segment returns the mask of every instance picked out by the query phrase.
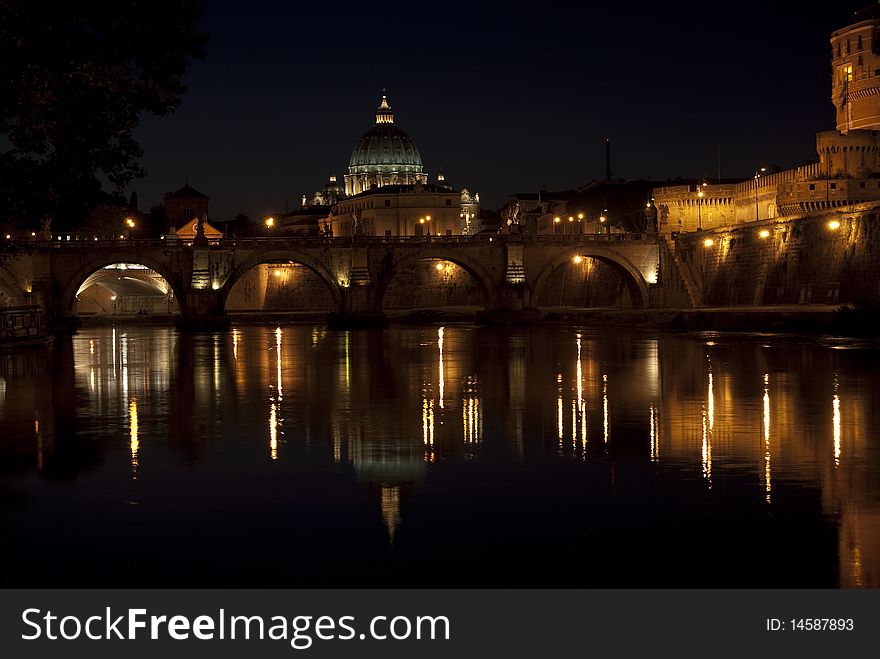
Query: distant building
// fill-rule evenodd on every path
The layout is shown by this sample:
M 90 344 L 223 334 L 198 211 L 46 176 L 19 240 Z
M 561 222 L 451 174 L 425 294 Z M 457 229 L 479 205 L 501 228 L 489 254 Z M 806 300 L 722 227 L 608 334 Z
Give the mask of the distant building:
M 435 183 L 429 183 L 418 148 L 410 137 L 395 124 L 395 118 L 387 97 L 383 95 L 375 116 L 375 125 L 357 141 L 349 159 L 348 173 L 344 177 L 344 187 L 333 174 L 323 189 L 310 196 L 302 195 L 302 209 L 275 216 L 274 229 L 275 233 L 316 234 L 339 236 L 361 235 L 394 236 L 459 235 L 480 232 L 483 227 L 479 195 L 464 188 L 457 192 L 440 170 Z
M 701 182 L 658 188 L 653 192 L 660 232 L 692 231 L 784 217 L 795 217 L 827 209 L 880 200 L 880 6 L 875 5 L 855 13 L 855 23 L 832 33 L 832 100 L 836 108 L 837 130 L 819 132 L 816 137 L 816 150 L 820 160 L 792 169 L 772 172 L 757 170 L 754 177 L 742 181 L 717 183 Z
M 419 182 L 414 184 L 386 185 L 347 198 L 339 202 L 333 207 L 330 221 L 333 236 L 367 235 L 372 236 L 399 236 L 460 235 L 467 232 L 468 222 L 479 214 L 478 200 L 474 200 L 467 191 L 459 192 L 440 184 L 424 184 Z M 470 218 L 463 217 L 463 208 L 467 208 Z
M 420 153 L 412 139 L 402 130 L 394 124 L 394 114 L 384 94 L 376 113 L 376 125 L 362 136 L 352 153 L 349 162 L 348 173 L 345 177 L 345 194 L 351 196 L 376 188 L 389 185 L 410 185 L 428 182 L 428 178 L 424 171 Z
M 200 218 L 207 219 L 208 215 L 209 197 L 191 187 L 188 182 L 175 192 L 169 192 L 164 195 L 164 211 L 165 219 L 169 229 L 174 231 L 186 224 Z

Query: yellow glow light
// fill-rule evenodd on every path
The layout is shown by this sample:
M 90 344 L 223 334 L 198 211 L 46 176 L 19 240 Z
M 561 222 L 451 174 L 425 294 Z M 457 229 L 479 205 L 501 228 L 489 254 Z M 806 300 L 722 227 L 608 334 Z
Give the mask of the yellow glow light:
M 443 270 L 443 264 L 441 263 L 437 263 L 435 267 L 436 267 L 436 270 L 441 271 Z
M 424 224 L 425 223 L 425 219 L 424 218 L 420 218 L 420 221 L 419 219 L 420 224 Z
M 577 216 L 578 219 L 581 220 L 584 218 L 584 214 L 582 213 L 578 213 Z
M 829 224 L 827 225 L 830 230 L 835 230 L 839 229 L 841 225 L 840 221 L 837 220 L 833 220 L 827 223 Z
M 427 220 L 425 221 L 429 221 L 431 220 L 431 216 L 429 215 L 427 215 L 425 219 Z
M 268 217 L 265 221 L 266 226 L 269 227 L 273 227 L 275 222 L 275 221 L 274 217 Z
M 274 269 L 274 276 L 277 277 L 281 277 L 282 274 L 280 270 L 276 269 L 275 271 Z
M 765 239 L 769 237 L 770 235 L 770 231 L 766 229 L 760 231 L 758 235 L 761 239 Z
M 573 260 L 575 264 L 579 264 L 581 263 L 583 259 L 580 255 L 576 255 L 573 259 Z
M 710 247 L 714 246 L 714 239 L 710 238 L 706 238 L 703 243 L 705 247 L 709 248 Z
M 569 222 L 573 222 L 574 218 L 571 216 L 569 216 L 568 220 Z
M 557 216 L 557 217 L 554 218 L 554 222 L 559 223 L 561 220 L 561 218 Z

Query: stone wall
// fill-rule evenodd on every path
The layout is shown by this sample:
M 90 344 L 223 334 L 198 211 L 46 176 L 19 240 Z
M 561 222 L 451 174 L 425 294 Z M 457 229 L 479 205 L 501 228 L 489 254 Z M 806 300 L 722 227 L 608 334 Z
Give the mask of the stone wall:
M 483 295 L 477 282 L 465 269 L 451 262 L 442 260 L 427 259 L 399 269 L 387 289 L 383 302 L 383 309 L 429 308 L 451 306 L 485 306 Z
M 603 307 L 619 307 L 628 308 L 632 306 L 629 293 L 620 274 L 610 265 L 593 258 L 585 258 L 579 263 L 567 263 L 555 269 L 548 277 L 541 289 L 536 302 L 537 307 L 576 307 L 580 308 Z
M 880 205 L 865 204 L 796 220 L 756 223 L 736 228 L 679 235 L 675 239 L 675 246 L 684 269 L 692 276 L 701 292 L 702 306 L 720 306 L 852 303 L 880 299 Z
M 335 306 L 327 285 L 321 278 L 306 266 L 292 263 L 264 264 L 251 269 L 237 281 L 230 292 L 226 305 L 227 311 L 253 311 L 257 310 L 276 311 L 334 311 Z

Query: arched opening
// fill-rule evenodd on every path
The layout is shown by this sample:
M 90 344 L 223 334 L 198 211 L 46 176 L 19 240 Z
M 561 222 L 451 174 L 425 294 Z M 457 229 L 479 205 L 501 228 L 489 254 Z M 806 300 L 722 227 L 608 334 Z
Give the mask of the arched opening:
M 440 258 L 426 258 L 411 260 L 398 264 L 394 275 L 385 289 L 382 301 L 383 311 L 396 311 L 438 309 L 453 310 L 472 313 L 488 305 L 488 294 L 482 281 L 463 264 Z
M 602 256 L 576 254 L 558 258 L 547 266 L 537 278 L 533 287 L 533 305 L 540 308 L 644 308 L 647 300 L 646 285 L 641 275 L 617 261 Z
M 330 312 L 338 310 L 338 304 L 335 292 L 324 278 L 313 269 L 299 262 L 288 260 L 278 260 L 258 264 L 242 272 L 228 287 L 225 306 L 227 312 L 233 314 L 251 314 L 257 312 L 286 313 Z
M 88 275 L 77 288 L 73 302 L 73 313 L 82 318 L 121 318 L 132 317 L 171 318 L 179 314 L 179 307 L 177 297 L 170 283 L 158 272 L 142 264 L 134 263 L 112 263 L 99 268 Z

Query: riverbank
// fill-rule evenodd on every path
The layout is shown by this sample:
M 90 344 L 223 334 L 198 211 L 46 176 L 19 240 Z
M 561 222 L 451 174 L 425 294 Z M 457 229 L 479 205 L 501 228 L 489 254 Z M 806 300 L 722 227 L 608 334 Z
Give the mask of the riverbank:
M 534 309 L 496 314 L 486 314 L 476 307 L 426 308 L 410 310 L 392 310 L 385 314 L 390 324 L 534 324 L 651 329 L 670 331 L 764 332 L 863 337 L 880 337 L 880 306 L 789 305 L 785 306 L 703 308 L 699 309 L 627 309 L 611 308 L 589 309 L 565 308 Z M 228 319 L 231 324 L 256 325 L 328 324 L 327 312 L 312 311 L 230 313 Z M 82 318 L 83 326 L 120 324 L 163 325 L 174 324 L 176 316 L 87 316 Z

